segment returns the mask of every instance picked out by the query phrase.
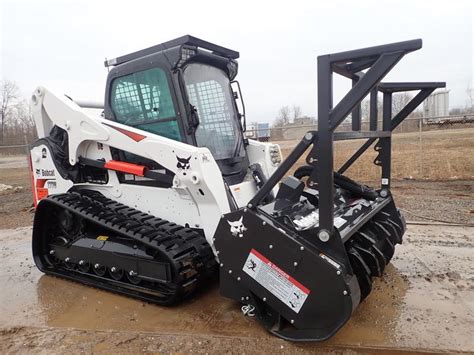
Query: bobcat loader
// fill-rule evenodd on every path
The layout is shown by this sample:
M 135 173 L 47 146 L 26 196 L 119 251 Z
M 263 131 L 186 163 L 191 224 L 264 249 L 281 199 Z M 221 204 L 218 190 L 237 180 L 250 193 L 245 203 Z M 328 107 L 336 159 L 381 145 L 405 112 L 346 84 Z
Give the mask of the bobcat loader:
M 187 298 L 219 273 L 221 294 L 251 308 L 263 325 L 276 336 L 293 341 L 321 341 L 331 336 L 345 324 L 360 302 L 371 293 L 372 278 L 382 275 L 405 231 L 404 219 L 396 208 L 390 190 L 391 137 L 393 130 L 433 91 L 445 83 L 383 83 L 382 79 L 404 55 L 421 47 L 420 39 L 322 56 L 318 57 L 318 128 L 307 132 L 283 161 L 279 145 L 246 139 L 244 105 L 236 77 L 238 52 L 189 36 L 183 37 L 107 61 L 108 72 L 102 116 L 89 114 L 80 106 L 93 107 L 39 86 L 33 93 L 31 103 L 39 139 L 32 145 L 30 156 L 35 210 L 32 245 L 34 261 L 42 272 L 161 305 L 175 304 Z M 381 185 L 376 189 L 359 184 L 343 174 L 359 156 L 373 143 L 378 155 L 373 163 L 381 167 Z M 365 142 L 337 172 L 333 165 L 333 141 L 362 138 Z M 335 72 L 352 80 L 352 87 L 337 105 L 333 105 L 332 77 Z M 420 92 L 399 112 L 392 116 L 391 99 L 394 92 L 412 90 Z M 370 130 L 361 130 L 360 102 L 371 94 Z M 377 93 L 383 94 L 383 127 L 377 127 Z M 339 131 L 335 129 L 352 113 L 352 131 Z M 289 170 L 304 160 L 304 162 L 290 177 Z

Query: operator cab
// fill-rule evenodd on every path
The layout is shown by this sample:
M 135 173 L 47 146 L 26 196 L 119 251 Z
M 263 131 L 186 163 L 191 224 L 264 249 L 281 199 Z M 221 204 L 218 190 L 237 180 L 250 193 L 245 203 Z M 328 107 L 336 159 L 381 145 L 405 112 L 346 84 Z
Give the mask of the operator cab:
M 219 166 L 226 182 L 230 185 L 242 182 L 247 174 L 249 164 L 245 149 L 245 142 L 243 134 L 245 123 L 244 113 L 239 112 L 238 106 L 239 95 L 233 91 L 231 84 L 237 73 L 238 66 L 235 59 L 239 58 L 239 53 L 190 36 L 184 36 L 177 39 L 104 62 L 107 67 L 113 67 L 110 71 L 107 79 L 105 103 L 105 118 L 195 146 L 206 147 L 210 150 Z M 121 151 L 116 152 L 121 160 L 137 162 L 145 159 Z

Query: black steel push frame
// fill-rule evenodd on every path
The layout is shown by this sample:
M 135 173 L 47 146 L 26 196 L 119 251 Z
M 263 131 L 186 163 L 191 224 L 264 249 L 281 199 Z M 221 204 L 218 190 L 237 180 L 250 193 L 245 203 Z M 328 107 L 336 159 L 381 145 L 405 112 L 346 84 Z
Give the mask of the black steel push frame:
M 255 208 L 259 205 L 311 145 L 306 162 L 313 167 L 311 176 L 307 179 L 307 185 L 318 190 L 319 194 L 319 234 L 324 231 L 331 237 L 334 233 L 334 149 L 333 144 L 334 140 L 366 139 L 365 143 L 337 170 L 342 174 L 376 141 L 375 149 L 379 154 L 373 163 L 381 167 L 381 196 L 390 198 L 389 190 L 391 175 L 391 140 L 393 130 L 436 89 L 445 87 L 445 82 L 394 82 L 386 83 L 380 82 L 405 55 L 422 47 L 422 39 L 406 41 L 326 55 L 318 56 L 318 131 L 308 131 L 300 142 L 249 202 L 247 208 Z M 333 73 L 344 76 L 352 81 L 352 87 L 348 93 L 333 107 Z M 419 90 L 419 92 L 402 110 L 392 117 L 392 93 Z M 369 131 L 361 131 L 361 103 L 370 93 Z M 383 95 L 382 129 L 377 128 L 377 98 L 380 91 Z M 352 112 L 352 132 L 334 132 L 337 128 Z

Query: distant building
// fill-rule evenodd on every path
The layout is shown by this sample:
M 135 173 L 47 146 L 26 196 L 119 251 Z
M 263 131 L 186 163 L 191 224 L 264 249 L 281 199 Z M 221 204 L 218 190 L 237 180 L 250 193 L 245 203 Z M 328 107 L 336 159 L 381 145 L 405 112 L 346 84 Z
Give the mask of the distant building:
M 301 139 L 308 130 L 313 130 L 317 129 L 317 121 L 314 117 L 302 116 L 304 117 L 295 118 L 293 123 L 286 125 L 282 127 L 280 132 L 281 138 L 286 140 Z
M 449 116 L 449 90 L 439 90 L 430 95 L 424 102 L 423 107 L 423 117 L 427 118 L 432 117 L 440 117 Z
M 270 124 L 268 123 L 261 123 L 253 122 L 247 124 L 247 129 L 245 133 L 246 138 L 253 139 L 261 141 L 268 141 L 270 137 Z
M 312 117 L 304 116 L 303 117 L 295 118 L 292 124 L 290 124 L 294 126 L 299 125 L 315 125 L 316 123 L 316 119 Z

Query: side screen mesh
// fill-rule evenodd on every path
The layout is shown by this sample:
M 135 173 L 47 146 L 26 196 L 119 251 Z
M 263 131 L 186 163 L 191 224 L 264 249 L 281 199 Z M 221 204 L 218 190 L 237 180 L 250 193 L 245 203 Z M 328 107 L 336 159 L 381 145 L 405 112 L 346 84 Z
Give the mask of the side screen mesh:
M 112 106 L 117 120 L 122 123 L 127 124 L 132 124 L 140 122 L 173 117 L 175 116 L 175 112 L 166 76 L 163 70 L 159 68 L 152 68 L 115 79 L 112 85 Z
M 176 116 L 174 107 L 166 74 L 161 68 L 152 68 L 147 70 L 142 71 L 120 77 L 114 80 L 112 84 L 112 88 L 111 105 L 115 115 L 116 120 L 121 123 L 176 140 L 181 140 L 181 135 L 179 130 L 178 121 L 171 119 Z M 166 120 L 161 123 L 160 120 Z

